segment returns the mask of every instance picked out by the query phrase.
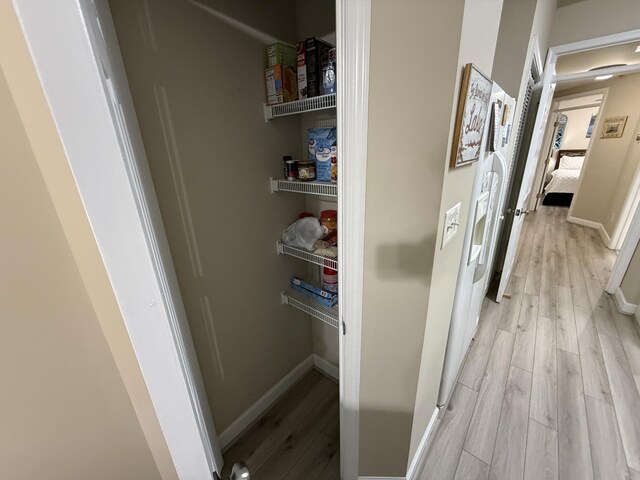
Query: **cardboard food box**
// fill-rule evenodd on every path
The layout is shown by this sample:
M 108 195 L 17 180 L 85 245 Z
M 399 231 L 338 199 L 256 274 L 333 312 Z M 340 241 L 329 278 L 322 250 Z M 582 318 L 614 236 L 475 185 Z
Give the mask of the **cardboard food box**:
M 280 42 L 275 43 L 267 46 L 266 52 L 267 56 L 267 67 L 271 67 L 277 65 L 284 65 L 295 68 L 296 66 L 296 57 L 297 55 L 295 46 L 290 45 Z
M 315 37 L 313 37 L 306 40 L 306 71 L 308 96 L 313 97 L 321 95 L 322 89 L 322 58 L 329 58 L 329 52 L 334 46 L 326 42 Z
M 265 77 L 267 100 L 267 105 L 273 105 L 293 101 L 297 99 L 297 78 L 295 68 L 283 65 L 274 65 L 265 69 Z
M 296 277 L 292 277 L 291 282 L 291 286 L 293 290 L 300 293 L 317 302 L 329 307 L 335 306 L 338 302 L 338 296 L 336 293 L 327 291 L 306 282 Z
M 308 98 L 307 81 L 306 54 L 306 42 L 302 41 L 297 44 L 297 71 L 298 93 L 298 99 L 303 99 Z

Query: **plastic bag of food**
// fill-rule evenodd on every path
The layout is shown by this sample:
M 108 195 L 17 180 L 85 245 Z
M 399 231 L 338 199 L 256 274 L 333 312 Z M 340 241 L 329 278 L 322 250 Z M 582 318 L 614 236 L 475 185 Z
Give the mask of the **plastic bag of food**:
M 318 219 L 314 217 L 306 217 L 298 220 L 285 229 L 282 235 L 282 242 L 287 245 L 305 249 L 309 251 L 313 251 L 315 242 L 327 234 L 328 230 L 325 226 L 321 225 Z

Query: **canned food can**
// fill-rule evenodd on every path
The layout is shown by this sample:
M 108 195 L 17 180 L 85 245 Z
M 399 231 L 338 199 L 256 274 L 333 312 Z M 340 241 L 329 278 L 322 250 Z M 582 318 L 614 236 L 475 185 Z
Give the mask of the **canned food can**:
M 294 181 L 298 179 L 298 162 L 295 160 L 286 160 L 284 170 L 286 180 L 290 181 Z

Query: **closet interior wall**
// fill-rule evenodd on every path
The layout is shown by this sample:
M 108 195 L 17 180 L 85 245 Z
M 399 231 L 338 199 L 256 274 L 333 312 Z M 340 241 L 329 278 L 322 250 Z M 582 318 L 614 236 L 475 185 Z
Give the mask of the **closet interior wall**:
M 314 352 L 337 366 L 338 332 L 297 310 L 280 304 L 280 296 L 292 275 L 308 276 L 308 264 L 294 258 L 276 255 L 275 243 L 284 228 L 308 208 L 316 214 L 326 205 L 294 194 L 270 194 L 268 177 L 282 177 L 282 156 L 288 154 L 300 159 L 304 153 L 301 135 L 312 115 L 286 117 L 266 123 L 263 116 L 265 47 L 272 39 L 294 43 L 299 39 L 335 30 L 335 7 L 332 1 L 313 2 L 313 8 L 295 0 L 268 2 L 245 0 L 241 2 L 169 0 L 108 0 L 134 102 L 158 200 L 217 432 L 221 433 L 289 372 Z

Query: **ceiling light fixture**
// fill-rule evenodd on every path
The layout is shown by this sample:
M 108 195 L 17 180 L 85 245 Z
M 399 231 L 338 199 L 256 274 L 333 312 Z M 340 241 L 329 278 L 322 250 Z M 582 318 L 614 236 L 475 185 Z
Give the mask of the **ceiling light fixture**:
M 638 45 L 635 50 L 635 53 L 640 53 L 640 45 Z
M 628 64 L 612 64 L 608 65 L 604 65 L 590 69 L 589 71 L 592 72 L 607 69 L 626 66 Z M 610 74 L 608 75 L 604 75 L 596 76 L 594 80 L 599 81 L 610 79 L 614 76 Z

